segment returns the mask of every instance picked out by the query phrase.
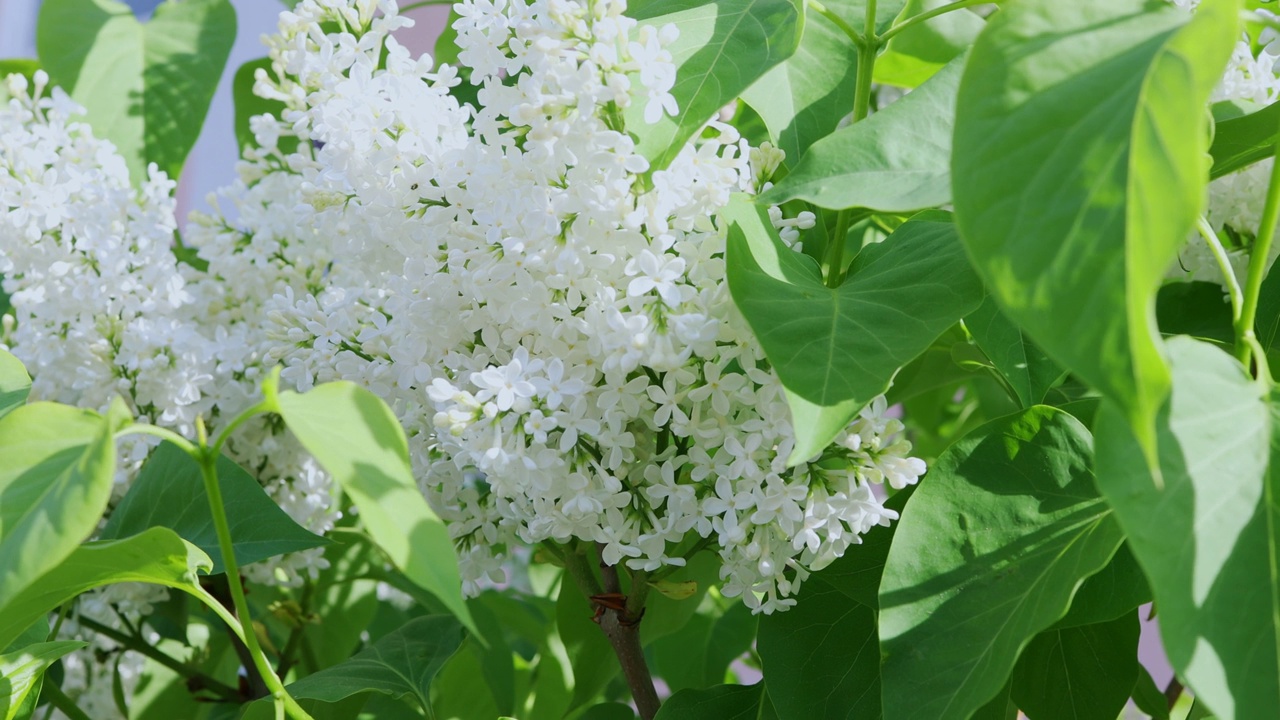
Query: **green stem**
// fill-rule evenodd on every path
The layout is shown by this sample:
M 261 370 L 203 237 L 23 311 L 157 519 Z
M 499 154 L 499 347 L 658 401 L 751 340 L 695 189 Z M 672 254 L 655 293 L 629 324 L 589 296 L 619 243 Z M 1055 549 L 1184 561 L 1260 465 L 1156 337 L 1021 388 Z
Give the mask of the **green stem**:
M 1227 253 L 1216 233 L 1203 215 L 1198 218 L 1197 229 L 1208 245 L 1218 264 L 1227 287 L 1232 307 L 1232 313 L 1233 323 L 1239 321 L 1242 311 L 1242 292 L 1229 260 Z
M 844 277 L 843 258 L 850 221 L 850 210 L 840 210 L 837 215 L 835 235 L 829 239 L 822 263 L 826 286 L 833 289 L 842 285 Z
M 1280 214 L 1280 161 L 1273 164 L 1260 226 L 1250 254 L 1250 260 L 1244 292 L 1242 310 L 1235 327 L 1237 356 L 1247 369 L 1251 366 L 1252 352 L 1247 339 L 1253 339 L 1257 308 L 1262 283 L 1267 267 L 1267 263 Z M 1280 141 L 1276 150 L 1280 153 Z
M 89 716 L 75 704 L 73 700 L 64 693 L 56 683 L 48 682 L 42 685 L 41 696 L 49 699 L 50 705 L 60 711 L 71 720 L 92 720 Z
M 827 8 L 818 0 L 807 0 L 807 6 L 829 20 L 839 28 L 851 41 L 856 46 L 860 48 L 866 43 L 864 37 L 860 34 L 847 22 L 837 14 Z
M 265 399 L 242 412 L 220 432 L 212 447 L 212 451 L 215 456 L 220 453 L 233 432 L 246 422 L 257 415 L 272 412 L 277 404 L 272 400 Z
M 879 37 L 882 42 L 887 42 L 896 35 L 914 26 L 944 14 L 961 9 L 991 2 L 991 0 L 959 0 L 959 1 L 913 16 L 895 25 Z
M 198 681 L 201 688 L 206 689 L 226 700 L 237 702 L 241 700 L 238 690 L 222 682 L 161 651 L 156 647 L 137 637 L 131 637 L 112 628 L 82 616 L 77 621 L 81 626 L 116 642 L 126 649 L 140 654 L 148 658 L 186 678 Z
M 877 54 L 883 42 L 874 36 L 876 0 L 868 0 L 866 31 L 867 42 L 860 46 L 856 79 L 853 117 L 851 122 L 856 123 L 866 118 L 869 113 L 871 89 Z
M 243 631 L 242 638 L 256 668 L 274 697 L 283 702 L 290 717 L 296 720 L 314 720 L 287 692 L 262 650 L 252 623 L 251 616 L 236 561 L 228 522 L 217 476 L 216 464 L 219 453 L 208 445 L 203 422 L 198 420 L 197 429 L 201 450 L 198 460 L 208 497 L 225 571 L 237 618 Z
M 138 434 L 152 435 L 174 444 L 193 457 L 197 456 L 199 451 L 189 440 L 174 432 L 162 427 L 146 424 L 131 424 L 116 433 L 115 438 L 119 439 L 129 435 Z

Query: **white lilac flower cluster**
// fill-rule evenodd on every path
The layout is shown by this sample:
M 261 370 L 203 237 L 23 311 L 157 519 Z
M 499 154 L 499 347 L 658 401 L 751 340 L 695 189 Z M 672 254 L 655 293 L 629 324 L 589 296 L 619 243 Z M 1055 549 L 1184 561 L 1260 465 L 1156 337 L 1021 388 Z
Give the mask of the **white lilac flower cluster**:
M 708 545 L 723 558 L 723 590 L 763 613 L 785 608 L 808 572 L 836 559 L 867 530 L 897 517 L 871 491 L 876 483 L 902 489 L 925 472 L 880 399 L 868 406 L 823 455 L 794 469 L 784 467 L 793 440 L 784 393 L 724 286 L 724 235 L 713 219 L 733 191 L 757 191 L 782 158 L 772 147 L 751 148 L 732 127 L 714 120 L 666 169 L 650 172 L 622 118 L 653 120 L 674 112 L 673 28 L 641 26 L 626 16 L 622 0 L 475 0 L 457 5 L 459 61 L 478 90 L 478 107 L 460 104 L 450 90 L 462 81 L 456 69 L 411 56 L 391 35 L 409 23 L 388 0 L 305 0 L 281 16 L 279 34 L 268 39 L 273 68 L 259 75 L 256 91 L 286 104 L 284 116 L 253 119 L 257 148 L 247 148 L 238 183 L 220 192 L 221 212 L 193 218 L 184 236 L 207 269 L 175 264 L 166 247 L 173 233 L 170 185 L 159 173 L 135 195 L 110 147 L 67 119 L 72 110 L 29 98 L 11 103 L 0 126 L 5 162 L 46 135 L 57 148 L 14 176 L 11 193 L 37 193 L 36 203 L 6 193 L 1 254 L 26 246 L 49 246 L 40 258 L 12 255 L 5 274 L 13 289 L 52 292 L 50 279 L 23 274 L 29 266 L 88 265 L 100 241 L 102 262 L 123 262 L 107 249 L 128 247 L 158 255 L 153 263 L 127 262 L 109 291 L 152 298 L 155 286 L 171 289 L 169 306 L 102 305 L 106 284 L 82 288 L 74 305 L 14 293 L 18 319 L 7 341 L 41 379 L 36 393 L 83 404 L 102 404 L 96 393 L 125 392 L 148 417 L 183 430 L 197 414 L 225 420 L 250 403 L 266 370 L 280 364 L 285 384 L 302 390 L 334 378 L 358 381 L 390 402 L 408 431 L 422 488 L 458 540 L 467 590 L 503 576 L 503 561 L 519 544 L 575 540 L 601 544 L 606 561 L 645 571 L 682 565 L 689 550 Z M 237 437 L 233 449 L 296 519 L 324 532 L 336 517 L 326 477 L 264 423 Z M 113 202 L 96 201 L 73 221 L 44 209 L 66 207 L 68 199 L 39 189 L 70 184 L 101 166 L 115 167 Z M 96 343 L 114 350 L 115 365 L 99 358 L 48 363 L 38 349 Z M 267 565 L 259 580 L 318 566 L 315 552 Z M 792 242 L 814 217 L 785 218 L 770 214 L 784 237 Z M 100 373 L 73 392 L 57 395 L 54 382 L 89 371 Z M 65 318 L 77 319 L 98 334 L 68 340 Z M 160 323 L 164 333 L 114 330 L 129 321 Z M 150 219 L 146 228 L 102 217 L 106 210 Z M 94 154 L 70 166 L 76 144 L 92 145 Z M 134 370 L 134 358 L 164 358 Z
M 225 302 L 227 325 L 260 319 L 257 355 L 284 366 L 282 378 L 301 388 L 336 378 L 358 380 L 391 402 L 408 431 L 422 487 L 457 539 L 467 589 L 503 577 L 503 561 L 518 544 L 577 539 L 602 544 L 605 560 L 647 571 L 685 563 L 682 554 L 705 537 L 723 558 L 724 591 L 765 612 L 786 607 L 805 573 L 841 555 L 867 529 L 896 517 L 870 491 L 875 482 L 905 487 L 924 471 L 881 401 L 870 406 L 826 454 L 823 461 L 787 471 L 783 461 L 793 443 L 784 396 L 723 284 L 724 236 L 712 220 L 734 191 L 753 191 L 782 159 L 775 149 L 751 149 L 730 126 L 715 121 L 664 170 L 651 173 L 622 124 L 634 102 L 647 122 L 673 112 L 672 28 L 642 27 L 624 15 L 624 2 L 460 3 L 459 60 L 478 89 L 478 108 L 459 104 L 449 89 L 462 81 L 454 68 L 411 57 L 389 34 L 407 23 L 389 2 L 305 2 L 282 17 L 279 35 L 269 40 L 274 72 L 259 75 L 257 92 L 287 104 L 283 119 L 257 118 L 254 127 L 263 149 L 249 151 L 241 185 L 223 194 L 240 212 L 237 220 L 205 218 L 187 236 L 209 265 L 210 282 L 256 275 L 277 289 Z M 775 211 L 774 221 L 789 240 L 814 221 L 811 215 L 787 220 Z M 298 138 L 298 152 L 281 152 L 283 137 Z
M 1212 181 L 1209 185 L 1206 218 L 1228 251 L 1228 258 L 1239 281 L 1243 283 L 1249 260 L 1249 248 L 1261 225 L 1263 207 L 1274 163 L 1272 159 L 1267 159 Z M 1260 32 L 1257 52 L 1247 33 L 1237 41 L 1225 72 L 1211 98 L 1213 102 L 1231 102 L 1241 105 L 1248 113 L 1276 103 L 1280 93 L 1280 34 L 1268 27 Z M 1208 246 L 1198 233 L 1193 233 L 1180 254 L 1179 263 L 1170 270 L 1170 277 L 1224 284 L 1222 271 Z M 1200 0 L 1172 0 L 1175 5 L 1190 11 L 1198 6 Z M 1273 246 L 1268 261 L 1273 262 L 1280 253 L 1280 247 Z M 1275 14 L 1265 10 L 1257 10 L 1259 15 L 1275 20 Z

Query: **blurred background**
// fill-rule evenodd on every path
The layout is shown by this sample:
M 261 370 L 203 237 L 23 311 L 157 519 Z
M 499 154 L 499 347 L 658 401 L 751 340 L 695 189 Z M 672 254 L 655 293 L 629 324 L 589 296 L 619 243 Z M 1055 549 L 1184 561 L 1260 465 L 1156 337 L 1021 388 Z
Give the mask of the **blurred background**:
M 278 14 L 286 6 L 278 0 L 230 0 L 237 13 L 238 29 L 237 38 L 210 109 L 207 121 L 185 167 L 178 191 L 178 213 L 180 220 L 192 209 L 208 211 L 207 195 L 232 181 L 235 176 L 234 166 L 238 153 L 233 128 L 233 107 L 231 84 L 236 69 L 244 63 L 267 55 L 260 36 L 274 31 Z M 36 24 L 41 0 L 0 0 L 0 58 L 34 58 L 36 54 Z M 432 6 L 415 9 L 405 14 L 416 21 L 416 26 L 397 33 L 397 39 L 415 53 L 430 52 L 446 21 L 448 14 L 448 6 Z M 123 0 L 144 20 L 163 0 Z

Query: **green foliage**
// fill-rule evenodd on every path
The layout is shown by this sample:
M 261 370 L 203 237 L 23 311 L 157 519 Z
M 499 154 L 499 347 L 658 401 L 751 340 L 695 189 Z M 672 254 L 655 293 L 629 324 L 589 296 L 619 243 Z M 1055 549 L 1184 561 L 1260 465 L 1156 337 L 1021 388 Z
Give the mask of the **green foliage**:
M 213 574 L 224 572 L 208 498 L 197 463 L 184 451 L 171 443 L 163 443 L 150 457 L 125 496 L 115 508 L 98 538 L 103 540 L 123 538 L 137 534 L 150 527 L 167 527 L 214 558 Z M 257 481 L 230 459 L 223 456 L 218 458 L 218 478 L 231 529 L 237 564 L 244 565 L 282 554 L 320 546 L 328 541 L 298 526 L 263 490 Z
M 1155 478 L 1134 453 L 1135 441 L 1115 407 L 1104 406 L 1098 419 L 1097 480 L 1129 538 L 1129 544 L 1150 581 L 1159 612 L 1161 633 L 1170 662 L 1194 693 L 1221 718 L 1253 718 L 1272 712 L 1280 702 L 1280 671 L 1277 664 L 1276 638 L 1280 633 L 1274 564 L 1277 542 L 1274 520 L 1275 448 L 1274 409 L 1269 408 L 1265 389 L 1248 377 L 1237 362 L 1213 346 L 1187 338 L 1175 338 L 1167 344 L 1174 377 L 1173 392 L 1157 419 L 1161 477 Z
M 665 115 L 655 124 L 645 123 L 645 103 L 633 103 L 624 116 L 628 129 L 639 136 L 637 150 L 651 162 L 651 170 L 665 169 L 694 134 L 723 107 L 796 51 L 800 41 L 803 13 L 800 0 L 664 0 L 660 2 L 638 3 L 630 9 L 629 16 L 660 28 L 670 23 L 679 30 L 679 39 L 669 48 L 678 69 L 676 83 L 671 91 L 680 111 L 676 117 Z
M 287 426 L 351 498 L 360 513 L 366 532 L 408 578 L 435 596 L 474 633 L 474 622 L 461 597 L 461 583 L 451 539 L 441 520 L 428 506 L 411 474 L 405 433 L 388 407 L 372 393 L 347 381 L 325 384 L 305 394 L 286 392 L 269 394 Z
M 1208 0 L 1192 17 L 1172 6 L 1138 0 L 1031 0 L 1010 5 L 993 17 L 975 45 L 959 91 L 952 171 L 957 222 L 971 257 L 1000 306 L 1047 354 L 1123 407 L 1150 462 L 1154 457 L 1156 412 L 1169 389 L 1169 371 L 1161 355 L 1151 311 L 1156 291 L 1203 203 L 1207 141 L 1205 104 L 1220 75 L 1237 34 L 1235 2 Z M 1045 42 L 1041 33 L 1051 27 L 1058 42 Z
M 20 361 L 8 352 L 0 350 L 0 418 L 26 403 L 31 388 L 31 380 L 25 368 Z
M 1077 420 L 1060 410 L 1039 406 L 987 424 L 964 438 L 942 456 L 905 507 L 890 549 L 879 591 L 884 715 L 896 718 L 965 718 L 989 701 L 1005 683 L 1022 646 L 1065 614 L 1082 579 L 1104 568 L 1124 538 L 1109 509 L 1093 487 L 1091 436 Z
M 1020 709 L 1035 720 L 1115 720 L 1121 713 L 1137 680 L 1139 669 L 1137 654 L 1140 625 L 1135 612 L 1107 622 L 1046 631 L 1033 638 L 1021 654 L 1012 676 L 1012 698 Z
M 16 600 L 41 577 L 64 561 L 95 528 L 109 501 L 116 466 L 115 433 L 128 419 L 127 410 L 116 404 L 106 418 L 93 412 L 50 403 L 36 403 L 18 408 L 0 420 L 0 497 L 4 498 L 0 506 L 0 617 L 13 614 Z M 34 616 L 14 632 L 21 631 L 34 620 Z M 0 647 L 7 645 L 9 638 L 0 637 Z
M 964 53 L 984 27 L 984 20 L 972 11 L 963 10 L 946 13 L 909 28 L 892 38 L 876 62 L 874 77 L 878 83 L 914 88 L 922 84 L 955 58 Z M 899 18 L 904 19 L 947 6 L 955 0 L 909 0 Z
M 134 185 L 145 179 L 147 163 L 154 162 L 176 180 L 200 130 L 235 36 L 236 18 L 230 0 L 168 0 L 157 7 L 150 21 L 142 25 L 127 5 L 116 0 L 49 0 L 41 5 L 37 34 L 39 60 L 52 79 L 84 107 L 96 134 L 114 142 L 126 161 Z
M 219 603 L 197 584 L 197 571 L 208 571 L 212 564 L 207 555 L 166 528 L 153 528 L 128 539 L 87 543 L 78 547 L 64 560 L 40 577 L 39 581 L 18 592 L 6 592 L 7 601 L 0 610 L 0 646 L 5 646 L 34 622 L 63 603 L 88 590 L 108 584 L 126 582 L 142 582 L 162 585 L 189 593 L 208 605 Z
M 1024 408 L 1043 402 L 1049 390 L 1061 380 L 1064 372 L 1033 343 L 1026 336 L 1020 328 L 1001 312 L 992 298 L 988 297 L 978 309 L 965 318 L 965 325 L 981 349 Z
M 412 697 L 424 710 L 430 707 L 430 686 L 445 661 L 458 650 L 462 642 L 462 626 L 451 616 L 426 616 L 411 621 L 398 630 L 385 636 L 347 660 L 320 671 L 288 686 L 287 690 L 296 697 L 316 699 L 326 702 L 337 702 L 355 694 L 373 691 L 396 697 Z
M 917 90 L 860 123 L 852 124 L 817 141 L 795 170 L 759 199 L 765 203 L 779 203 L 798 198 L 832 209 L 859 207 L 888 212 L 905 212 L 946 204 L 951 198 L 949 162 L 956 96 L 964 64 L 962 59 L 951 63 Z
M 656 720 L 700 720 L 713 717 L 719 720 L 756 720 L 763 716 L 762 705 L 767 702 L 762 683 L 753 686 L 721 685 L 701 690 L 682 690 L 669 698 L 657 715 Z
M 1213 140 L 1210 150 L 1213 162 L 1210 174 L 1212 178 L 1217 178 L 1244 168 L 1259 161 L 1274 156 L 1277 140 L 1280 140 L 1280 106 L 1270 105 L 1260 110 L 1240 116 L 1220 120 L 1215 123 Z
M 794 168 L 810 146 L 836 129 L 839 119 L 852 107 L 857 66 L 857 50 L 847 36 L 829 19 L 811 11 L 806 17 L 800 44 L 792 56 L 766 73 L 742 94 L 742 100 L 757 112 L 768 129 L 770 140 L 786 153 L 786 165 Z
M 727 255 L 729 285 L 737 305 L 747 319 L 787 391 L 797 442 L 788 462 L 794 464 L 818 454 L 865 404 L 886 390 L 896 370 L 924 351 L 940 334 L 981 303 L 982 288 L 968 266 L 949 216 L 939 213 L 922 214 L 904 224 L 885 242 L 867 247 L 853 260 L 844 283 L 837 288 L 827 288 L 815 263 L 784 246 L 761 209 L 739 195 L 722 214 L 730 224 Z
M 86 646 L 86 643 L 75 641 L 35 643 L 16 651 L 0 654 L 0 717 L 4 720 L 17 720 L 31 716 L 47 668 L 66 654 Z

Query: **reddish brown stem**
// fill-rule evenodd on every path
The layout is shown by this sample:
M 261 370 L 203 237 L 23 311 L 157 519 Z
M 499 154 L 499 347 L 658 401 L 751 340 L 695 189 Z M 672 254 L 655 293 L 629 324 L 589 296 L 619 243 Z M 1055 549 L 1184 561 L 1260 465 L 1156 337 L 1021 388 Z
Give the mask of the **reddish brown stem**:
M 620 608 L 613 598 L 622 597 L 622 589 L 617 567 L 600 563 L 600 575 L 603 585 L 599 582 L 585 556 L 571 549 L 565 556 L 567 570 L 585 596 L 601 598 L 593 601 L 597 612 L 596 619 L 616 655 L 642 720 L 653 720 L 661 704 L 645 659 L 639 633 L 648 586 L 645 572 L 633 577 L 632 591 Z

